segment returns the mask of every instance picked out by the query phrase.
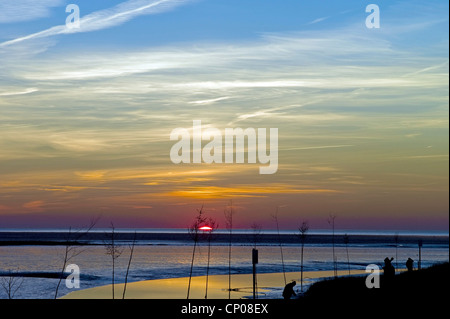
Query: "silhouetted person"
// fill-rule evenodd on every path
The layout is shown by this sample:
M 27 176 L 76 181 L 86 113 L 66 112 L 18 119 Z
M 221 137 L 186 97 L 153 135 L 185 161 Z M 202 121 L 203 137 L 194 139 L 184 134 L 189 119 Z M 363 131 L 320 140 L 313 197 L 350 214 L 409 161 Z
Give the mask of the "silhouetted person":
M 293 281 L 292 282 L 286 285 L 283 291 L 283 295 L 284 299 L 290 299 L 292 295 L 296 296 L 294 289 L 293 289 L 297 282 Z
M 406 260 L 406 265 L 408 272 L 412 272 L 413 270 L 413 268 L 414 260 L 410 258 L 408 258 L 407 262 Z
M 395 268 L 392 264 L 392 262 L 394 259 L 392 256 L 390 260 L 387 256 L 384 260 L 385 266 L 384 264 L 383 270 L 384 268 L 384 273 L 385 277 L 387 280 L 391 280 L 395 275 Z

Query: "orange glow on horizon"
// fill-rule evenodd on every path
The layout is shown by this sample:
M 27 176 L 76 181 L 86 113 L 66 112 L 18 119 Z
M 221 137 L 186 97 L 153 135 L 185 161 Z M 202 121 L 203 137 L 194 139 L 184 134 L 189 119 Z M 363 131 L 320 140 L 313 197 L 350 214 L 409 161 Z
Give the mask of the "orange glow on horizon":
M 200 187 L 193 187 L 183 190 L 176 190 L 166 194 L 172 197 L 181 197 L 197 199 L 214 199 L 225 198 L 248 197 L 266 197 L 272 194 L 320 194 L 327 193 L 331 194 L 336 193 L 341 193 L 340 191 L 332 189 L 304 189 L 282 184 L 275 184 L 265 187 L 247 185 L 243 185 L 239 187 L 220 187 L 216 186 Z

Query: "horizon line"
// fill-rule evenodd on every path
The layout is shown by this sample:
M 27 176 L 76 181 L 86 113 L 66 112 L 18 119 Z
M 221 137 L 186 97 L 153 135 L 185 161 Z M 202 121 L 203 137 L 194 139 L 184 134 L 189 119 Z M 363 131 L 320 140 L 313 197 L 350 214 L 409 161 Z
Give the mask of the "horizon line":
M 363 229 L 334 229 L 334 235 L 369 235 L 398 236 L 419 235 L 428 236 L 440 236 L 449 237 L 450 233 L 449 230 L 385 230 Z M 180 228 L 182 227 L 169 228 L 163 227 L 155 227 L 151 228 L 147 227 L 138 228 L 126 227 L 122 227 L 120 228 L 114 228 L 114 231 L 118 233 L 127 233 L 131 232 L 142 233 L 179 233 L 187 231 L 189 227 Z M 0 227 L 0 232 L 62 232 L 60 233 L 69 232 L 68 228 L 58 227 Z M 316 229 L 308 232 L 307 235 L 333 235 L 333 229 Z M 234 228 L 231 232 L 238 234 L 252 233 L 254 230 L 250 228 Z M 298 233 L 298 229 L 280 229 L 280 234 L 285 235 L 294 235 Z M 274 234 L 278 233 L 277 229 L 261 229 L 260 234 Z M 98 227 L 90 230 L 90 232 L 103 232 L 112 230 L 108 227 Z M 229 232 L 226 228 L 214 230 L 215 233 L 223 233 L 228 234 Z M 69 231 L 75 232 L 78 230 L 83 230 L 83 226 L 79 228 L 73 228 Z

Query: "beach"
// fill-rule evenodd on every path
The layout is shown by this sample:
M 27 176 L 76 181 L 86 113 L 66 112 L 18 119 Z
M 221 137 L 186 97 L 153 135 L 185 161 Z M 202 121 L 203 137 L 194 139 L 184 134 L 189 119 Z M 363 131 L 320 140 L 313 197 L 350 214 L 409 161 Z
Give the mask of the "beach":
M 93 232 L 74 246 L 78 254 L 69 261 L 80 268 L 80 288 L 69 288 L 65 285 L 66 271 L 58 287 L 64 257 L 66 232 L 60 230 L 44 232 L 6 231 L 0 233 L 0 281 L 14 277 L 21 284 L 13 299 L 46 299 L 61 298 L 112 298 L 112 268 L 111 257 L 107 255 L 104 243 L 107 234 L 102 231 Z M 117 231 L 117 244 L 123 252 L 115 261 L 115 298 L 122 298 L 124 284 L 127 279 L 126 298 L 135 299 L 143 298 L 148 299 L 186 299 L 188 283 L 192 260 L 193 244 L 184 230 L 140 230 L 126 279 L 126 275 L 130 254 L 129 245 L 134 233 L 128 230 Z M 375 264 L 382 268 L 384 257 L 396 257 L 394 263 L 397 269 L 404 268 L 406 259 L 412 257 L 417 268 L 419 259 L 417 241 L 422 238 L 421 264 L 424 268 L 436 263 L 448 261 L 448 236 L 429 234 L 400 235 L 397 247 L 393 237 L 386 234 L 350 234 L 348 247 L 343 243 L 341 234 L 336 234 L 335 253 L 338 276 L 347 276 L 349 269 L 352 274 L 364 274 L 367 265 Z M 219 299 L 228 298 L 228 273 L 232 274 L 231 299 L 252 298 L 252 246 L 248 233 L 236 233 L 233 237 L 230 266 L 229 259 L 228 234 L 219 232 L 211 244 L 211 253 L 208 272 L 208 245 L 203 241 L 197 245 L 192 266 L 192 276 L 190 299 L 205 299 L 206 273 L 209 274 L 208 298 Z M 280 237 L 282 247 L 278 242 L 278 237 L 269 231 L 261 235 L 257 248 L 259 252 L 259 262 L 256 266 L 257 276 L 258 298 L 279 299 L 285 283 L 283 270 L 286 274 L 286 282 L 297 281 L 296 291 L 300 289 L 301 247 L 297 237 L 290 232 L 283 232 Z M 334 277 L 333 248 L 330 233 L 310 234 L 304 248 L 304 291 L 314 279 Z M 0 288 L 0 299 L 8 298 L 5 291 Z
M 187 276 L 182 278 L 175 278 L 143 281 L 130 283 L 127 284 L 125 299 L 186 299 L 189 279 Z M 281 299 L 284 286 L 284 277 L 283 273 L 265 273 L 257 275 L 258 289 L 258 299 Z M 252 274 L 239 274 L 232 276 L 232 284 L 231 299 L 252 299 Z M 228 299 L 228 275 L 211 275 L 208 280 L 208 293 L 207 297 L 210 299 Z M 62 298 L 65 299 L 111 299 L 112 295 L 112 285 L 106 285 L 104 286 L 81 290 L 70 293 Z M 190 293 L 190 299 L 205 299 L 206 283 L 206 276 L 192 277 Z M 332 278 L 334 275 L 333 271 L 310 271 L 304 273 L 304 291 L 312 283 L 321 279 Z M 295 289 L 296 293 L 300 293 L 300 284 L 301 272 L 288 272 L 286 278 L 288 283 L 293 280 L 297 282 Z M 124 284 L 115 284 L 115 291 L 116 298 L 121 299 L 123 295 Z M 365 274 L 365 270 L 353 270 L 350 275 L 361 275 Z M 337 276 L 345 276 L 349 273 L 345 271 L 339 271 Z

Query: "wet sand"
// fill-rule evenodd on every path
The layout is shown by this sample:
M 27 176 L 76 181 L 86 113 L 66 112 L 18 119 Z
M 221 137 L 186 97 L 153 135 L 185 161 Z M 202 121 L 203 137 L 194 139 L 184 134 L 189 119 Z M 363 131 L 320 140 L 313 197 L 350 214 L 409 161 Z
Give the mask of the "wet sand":
M 186 299 L 189 279 L 187 276 L 182 278 L 160 279 L 129 283 L 127 285 L 125 299 Z M 283 273 L 266 273 L 257 275 L 258 290 L 259 298 L 265 298 L 276 299 L 280 298 L 284 287 L 284 278 Z M 232 284 L 231 299 L 252 298 L 252 274 L 238 274 L 232 276 Z M 208 281 L 208 299 L 228 299 L 228 275 L 210 275 Z M 112 298 L 112 285 L 108 285 L 72 292 L 62 298 L 66 299 L 108 299 Z M 192 277 L 189 299 L 205 299 L 206 281 L 206 276 Z M 334 275 L 333 271 L 311 271 L 313 272 L 303 272 L 304 286 L 318 279 L 332 277 Z M 294 291 L 300 291 L 300 272 L 287 272 L 285 281 L 289 282 L 295 280 L 297 284 Z M 124 284 L 115 284 L 115 299 L 122 299 Z M 352 270 L 351 275 L 366 274 L 364 270 Z M 339 271 L 337 276 L 344 276 L 348 275 L 348 271 Z

